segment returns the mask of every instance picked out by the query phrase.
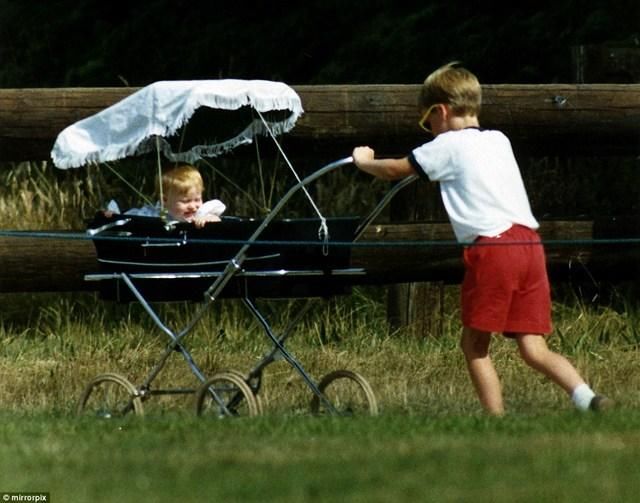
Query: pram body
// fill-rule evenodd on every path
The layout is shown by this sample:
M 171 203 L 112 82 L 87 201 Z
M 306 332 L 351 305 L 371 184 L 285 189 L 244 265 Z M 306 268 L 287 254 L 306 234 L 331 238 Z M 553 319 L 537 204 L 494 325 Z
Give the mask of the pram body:
M 200 229 L 183 222 L 168 223 L 159 218 L 119 215 L 107 217 L 99 213 L 89 224 L 90 229 L 111 226 L 93 239 L 103 279 L 100 283 L 101 298 L 123 302 L 136 300 L 120 279 L 120 274 L 125 273 L 134 278 L 139 289 L 148 301 L 200 301 L 213 280 L 223 274 L 226 266 L 263 221 L 251 218 L 223 217 L 221 222 L 211 223 Z M 326 297 L 349 293 L 352 285 L 351 277 L 365 272 L 350 267 L 351 248 L 347 244 L 353 241 L 360 218 L 328 218 L 332 239 L 346 245 L 325 247 L 317 239 L 317 232 L 320 222 L 316 219 L 284 219 L 271 222 L 249 249 L 241 268 L 220 293 L 220 298 L 293 298 Z M 130 239 L 112 239 L 123 237 Z

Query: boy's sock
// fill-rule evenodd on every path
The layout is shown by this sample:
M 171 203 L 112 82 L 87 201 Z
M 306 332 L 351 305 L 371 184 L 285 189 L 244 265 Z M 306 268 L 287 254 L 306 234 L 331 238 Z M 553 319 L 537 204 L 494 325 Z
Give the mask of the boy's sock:
M 584 411 L 588 410 L 591 402 L 595 395 L 593 391 L 587 384 L 583 383 L 575 388 L 571 394 L 571 398 L 575 405 L 577 409 Z

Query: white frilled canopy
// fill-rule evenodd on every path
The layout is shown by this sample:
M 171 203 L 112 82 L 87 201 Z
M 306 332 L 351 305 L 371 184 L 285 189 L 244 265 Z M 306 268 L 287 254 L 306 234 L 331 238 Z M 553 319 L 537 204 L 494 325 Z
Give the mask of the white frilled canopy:
M 250 143 L 257 134 L 268 134 L 268 128 L 275 136 L 289 131 L 303 112 L 300 98 L 293 89 L 283 83 L 270 81 L 225 79 L 221 80 L 177 81 L 159 81 L 143 88 L 111 106 L 66 128 L 59 134 L 51 153 L 55 166 L 62 169 L 74 168 L 89 164 L 112 161 L 152 151 L 158 148 L 170 161 L 193 162 L 203 157 L 215 157 L 243 144 Z M 228 138 L 213 138 L 182 151 L 174 151 L 166 139 L 176 134 L 201 107 L 230 111 L 250 107 L 258 113 L 245 126 Z M 281 111 L 276 119 L 271 115 L 263 115 L 273 111 Z

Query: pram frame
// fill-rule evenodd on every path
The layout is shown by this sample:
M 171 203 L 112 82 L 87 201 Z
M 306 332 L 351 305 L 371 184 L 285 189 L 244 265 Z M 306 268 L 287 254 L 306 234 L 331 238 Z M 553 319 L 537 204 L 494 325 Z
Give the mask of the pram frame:
M 244 305 L 262 328 L 273 347 L 246 375 L 235 371 L 227 371 L 208 379 L 181 341 L 195 327 L 218 297 L 232 278 L 240 276 L 297 274 L 304 275 L 325 274 L 325 271 L 274 271 L 242 272 L 242 265 L 247 257 L 247 252 L 296 192 L 328 173 L 351 163 L 353 158 L 349 157 L 328 164 L 292 186 L 227 264 L 222 272 L 208 273 L 130 274 L 126 273 L 92 274 L 84 278 L 89 281 L 119 280 L 123 282 L 149 315 L 156 326 L 169 337 L 171 341 L 159 361 L 139 386 L 134 386 L 120 376 L 108 375 L 128 390 L 131 395 L 130 404 L 125 406 L 124 413 L 132 411 L 142 416 L 142 401 L 151 396 L 196 393 L 196 411 L 200 416 L 203 412 L 203 402 L 208 395 L 218 405 L 218 416 L 236 415 L 235 405 L 243 399 L 247 401 L 250 413 L 261 413 L 261 407 L 257 398 L 261 383 L 262 371 L 280 356 L 295 370 L 313 393 L 312 409 L 315 413 L 322 409 L 327 413 L 335 415 L 345 413 L 336 408 L 327 397 L 324 390 L 333 380 L 346 378 L 356 383 L 364 394 L 369 414 L 375 415 L 378 411 L 377 400 L 368 382 L 357 373 L 345 370 L 331 372 L 318 382 L 314 381 L 298 360 L 286 349 L 285 342 L 294 327 L 302 318 L 311 306 L 310 301 L 302 308 L 281 335 L 277 336 L 256 305 L 255 300 L 246 295 L 242 299 Z M 205 291 L 203 304 L 182 330 L 175 332 L 166 325 L 135 285 L 132 279 L 165 279 L 179 277 L 215 277 L 213 284 Z M 200 388 L 152 389 L 152 384 L 174 352 L 180 353 L 195 376 L 202 383 Z M 400 190 L 415 180 L 415 175 L 396 184 L 361 223 L 355 233 L 354 240 L 358 240 L 369 225 Z M 231 380 L 237 388 L 230 402 L 225 402 L 213 386 L 215 379 Z M 83 413 L 98 377 L 85 388 L 78 405 L 78 413 Z M 362 269 L 350 268 L 331 272 L 337 274 L 359 276 L 367 273 Z M 90 235 L 95 236 L 105 229 L 104 225 L 101 229 L 89 230 Z M 114 222 L 115 226 L 124 220 Z

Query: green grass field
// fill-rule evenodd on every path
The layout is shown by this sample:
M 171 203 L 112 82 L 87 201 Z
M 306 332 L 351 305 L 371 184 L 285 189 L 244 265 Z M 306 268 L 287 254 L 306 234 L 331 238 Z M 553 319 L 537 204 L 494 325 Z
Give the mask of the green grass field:
M 498 420 L 475 416 L 434 417 L 427 415 L 384 414 L 374 418 L 319 418 L 278 415 L 251 419 L 204 421 L 175 412 L 141 420 L 109 421 L 80 420 L 69 416 L 0 414 L 0 492 L 49 492 L 51 501 L 142 501 L 309 502 L 472 501 L 479 502 L 636 501 L 640 485 L 637 462 L 640 451 L 640 413 L 621 409 L 605 417 L 565 411 L 540 415 L 517 415 Z

